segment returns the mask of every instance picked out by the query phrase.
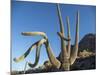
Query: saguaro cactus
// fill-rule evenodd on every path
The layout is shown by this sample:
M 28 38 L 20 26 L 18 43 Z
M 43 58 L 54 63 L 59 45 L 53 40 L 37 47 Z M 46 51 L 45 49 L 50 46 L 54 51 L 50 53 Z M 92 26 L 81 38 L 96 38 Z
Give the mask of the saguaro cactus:
M 75 40 L 75 44 L 73 49 L 71 52 L 71 43 L 70 28 L 69 18 L 68 16 L 66 17 L 67 23 L 67 37 L 65 37 L 64 31 L 64 27 L 61 14 L 59 4 L 57 4 L 57 9 L 58 15 L 60 26 L 60 32 L 57 32 L 61 40 L 61 57 L 60 61 L 55 57 L 52 51 L 52 49 L 49 42 L 48 38 L 44 32 L 23 32 L 22 35 L 28 36 L 32 36 L 39 35 L 43 37 L 44 38 L 40 40 L 33 44 L 32 45 L 22 56 L 16 59 L 15 57 L 14 60 L 16 62 L 17 62 L 21 61 L 26 58 L 26 57 L 30 52 L 32 49 L 36 47 L 36 56 L 34 64 L 30 63 L 27 64 L 31 67 L 35 67 L 38 63 L 40 55 L 40 51 L 42 44 L 44 44 L 46 49 L 47 53 L 50 63 L 51 65 L 52 63 L 52 67 L 56 67 L 55 68 L 64 70 L 69 71 L 70 69 L 70 65 L 72 65 L 75 61 L 77 57 L 78 50 L 78 46 L 79 32 L 79 11 L 77 12 L 76 19 L 76 29 Z M 66 43 L 67 41 L 67 45 Z
M 71 38 L 70 37 L 70 29 L 69 18 L 67 15 L 67 31 L 68 29 L 67 34 L 67 39 L 64 35 L 64 29 L 63 25 L 64 27 L 62 20 L 61 14 L 59 6 L 59 5 L 58 3 L 57 8 L 58 14 L 60 26 L 60 32 L 58 32 L 59 37 L 60 35 L 61 41 L 61 51 L 62 49 L 61 54 L 61 64 L 62 62 L 61 67 L 63 70 L 69 70 L 70 69 L 70 65 L 73 64 L 73 63 L 75 60 L 77 56 L 78 50 L 78 45 L 79 31 L 79 11 L 77 12 L 76 21 L 76 30 L 75 41 L 74 50 L 70 51 L 71 48 L 70 43 Z M 65 39 L 67 42 L 67 47 L 66 49 L 66 45 L 64 41 Z

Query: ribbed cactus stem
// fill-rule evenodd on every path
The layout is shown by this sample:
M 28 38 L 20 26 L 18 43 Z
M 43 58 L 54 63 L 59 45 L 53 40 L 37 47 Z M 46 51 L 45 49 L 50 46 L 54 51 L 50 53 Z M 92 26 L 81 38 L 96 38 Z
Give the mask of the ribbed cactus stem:
M 68 42 L 67 49 L 67 53 L 68 57 L 67 57 L 69 60 L 70 56 L 70 47 L 71 49 L 70 43 L 70 39 L 69 41 L 70 37 L 70 28 L 69 17 L 67 15 L 67 39 L 69 40 Z
M 76 51 L 75 52 L 77 56 L 78 51 L 78 47 L 79 35 L 79 11 L 77 11 L 76 22 L 76 30 L 75 43 L 75 49 Z
M 67 31 L 68 29 L 67 34 L 69 38 L 70 36 L 70 28 L 69 17 L 67 15 Z
M 62 56 L 61 54 L 61 59 L 60 59 L 62 64 L 61 65 L 62 70 L 68 70 L 69 67 L 66 65 L 69 65 L 65 63 L 68 63 L 67 59 L 67 55 L 66 44 L 64 39 L 60 37 L 61 41 L 61 50 Z M 57 4 L 57 8 L 59 20 L 60 26 L 60 31 L 63 37 L 65 36 L 64 33 L 64 27 L 61 14 L 59 4 Z
M 57 4 L 57 8 L 59 21 L 60 25 L 60 31 L 64 37 L 64 27 L 61 14 L 59 4 Z M 66 46 L 65 42 L 61 37 L 61 44 L 62 54 L 63 56 L 62 55 L 63 58 L 66 57 Z
M 76 20 L 76 29 L 75 40 L 75 44 L 73 49 L 71 53 L 70 62 L 72 64 L 73 64 L 77 57 L 78 51 L 78 46 L 79 34 L 79 11 L 77 11 Z
M 60 27 L 60 31 L 64 36 L 64 30 L 62 18 L 60 10 L 59 4 L 57 4 L 57 10 L 59 19 Z

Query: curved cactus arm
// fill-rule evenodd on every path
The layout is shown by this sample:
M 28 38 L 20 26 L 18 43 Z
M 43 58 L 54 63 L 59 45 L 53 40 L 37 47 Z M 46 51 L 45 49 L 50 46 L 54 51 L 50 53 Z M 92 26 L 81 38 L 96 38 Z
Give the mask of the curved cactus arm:
M 37 45 L 36 51 L 36 55 L 34 64 L 33 65 L 30 61 L 28 64 L 31 68 L 33 68 L 38 64 L 40 55 L 40 49 L 42 45 L 38 46 Z
M 45 33 L 43 32 L 22 32 L 22 35 L 27 36 L 33 36 L 40 35 L 41 36 L 45 39 L 47 39 L 47 37 Z
M 24 60 L 28 55 L 33 48 L 37 46 L 36 45 L 39 41 L 35 43 L 23 54 L 23 55 L 18 58 L 16 58 L 12 59 L 16 62 L 19 62 Z M 39 35 L 45 38 L 46 40 L 47 38 L 47 37 L 45 33 L 43 32 L 22 32 L 22 35 L 28 36 L 32 36 Z
M 62 53 L 60 61 L 61 59 L 62 61 L 61 60 L 62 64 L 65 64 L 66 62 L 67 57 L 66 59 L 67 55 L 67 52 L 66 43 L 61 37 L 61 55 Z M 64 27 L 61 14 L 60 9 L 60 7 L 58 3 L 57 5 L 57 11 L 59 20 L 60 26 L 60 32 L 61 32 L 63 36 L 65 36 L 64 31 Z
M 35 63 L 34 64 L 30 63 L 27 64 L 31 67 L 35 67 L 38 63 L 40 54 L 40 48 L 42 44 L 45 44 L 46 49 L 49 59 L 51 63 L 54 67 L 59 68 L 61 63 L 58 61 L 51 50 L 52 50 L 48 41 L 44 39 L 43 39 L 38 43 L 37 48 L 36 56 Z
M 37 45 L 36 50 L 36 56 L 34 64 L 33 64 L 29 62 L 28 65 L 33 68 L 38 64 L 40 55 L 40 50 L 43 43 L 47 41 L 44 39 L 42 39 L 42 41 L 41 39 Z
M 51 63 L 54 67 L 59 69 L 61 65 L 60 61 L 55 57 L 52 51 L 52 49 L 48 40 L 47 41 L 45 44 L 45 45 L 49 59 Z
M 68 38 L 70 39 L 64 37 L 61 32 L 57 32 L 57 33 L 60 37 L 61 38 L 66 41 L 70 41 L 72 39 Z
M 39 43 L 37 42 L 33 44 L 32 44 L 30 48 L 21 56 L 18 58 L 16 58 L 12 59 L 16 62 L 19 62 L 24 60 L 29 54 L 32 49 L 33 51 L 33 48 L 35 48 L 37 43 Z
M 71 66 L 73 64 L 77 57 L 78 51 L 78 46 L 79 34 L 79 11 L 77 12 L 76 21 L 76 31 L 75 40 L 75 44 L 73 50 L 71 52 L 70 60 Z

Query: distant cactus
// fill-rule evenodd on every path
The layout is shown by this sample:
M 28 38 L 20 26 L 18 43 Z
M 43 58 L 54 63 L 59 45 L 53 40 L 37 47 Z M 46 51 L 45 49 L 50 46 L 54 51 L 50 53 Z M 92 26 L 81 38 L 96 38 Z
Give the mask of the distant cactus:
M 79 11 L 77 12 L 76 19 L 76 29 L 75 40 L 75 44 L 73 49 L 71 52 L 71 43 L 70 28 L 69 18 L 68 16 L 66 17 L 67 25 L 67 37 L 65 37 L 64 31 L 64 27 L 61 14 L 59 4 L 57 4 L 57 9 L 58 15 L 60 26 L 60 32 L 57 32 L 61 40 L 61 57 L 60 61 L 55 57 L 52 51 L 52 49 L 49 42 L 48 38 L 44 32 L 23 32 L 22 35 L 28 36 L 32 36 L 39 35 L 43 37 L 44 38 L 40 40 L 33 44 L 22 56 L 18 58 L 19 59 L 14 58 L 14 61 L 17 62 L 21 61 L 29 54 L 32 49 L 36 47 L 36 55 L 35 62 L 34 64 L 30 63 L 27 64 L 31 67 L 35 67 L 38 63 L 40 54 L 40 50 L 43 43 L 44 44 L 48 55 L 49 60 L 49 64 L 58 69 L 66 70 L 66 71 L 70 70 L 70 65 L 72 65 L 75 61 L 77 57 L 78 50 L 78 46 L 79 32 Z M 47 62 L 46 65 L 48 65 Z M 67 41 L 67 45 L 66 43 Z

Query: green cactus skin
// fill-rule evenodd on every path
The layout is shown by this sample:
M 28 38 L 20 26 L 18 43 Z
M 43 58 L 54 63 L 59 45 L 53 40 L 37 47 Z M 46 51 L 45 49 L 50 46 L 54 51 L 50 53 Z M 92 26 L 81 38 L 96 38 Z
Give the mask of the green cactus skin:
M 65 69 L 67 61 L 66 62 L 67 58 L 67 54 L 66 45 L 65 41 L 61 38 L 61 54 L 62 52 L 61 59 L 61 64 L 62 62 L 61 67 L 63 69 Z M 60 31 L 62 34 L 62 36 L 66 35 L 64 33 L 64 27 L 61 15 L 59 4 L 57 4 L 57 8 L 59 21 L 60 25 Z
M 80 16 L 79 15 L 79 11 L 77 11 L 76 20 L 76 29 L 75 40 L 75 44 L 73 49 L 71 53 L 70 60 L 71 65 L 74 63 L 77 57 L 78 51 L 78 45 L 79 33 L 79 20 Z

